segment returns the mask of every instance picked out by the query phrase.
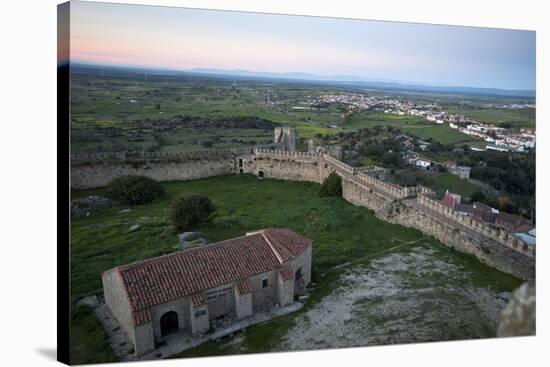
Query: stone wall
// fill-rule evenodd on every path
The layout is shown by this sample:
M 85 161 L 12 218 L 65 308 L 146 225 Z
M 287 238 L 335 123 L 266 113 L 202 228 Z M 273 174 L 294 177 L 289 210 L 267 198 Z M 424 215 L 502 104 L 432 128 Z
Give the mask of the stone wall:
M 135 345 L 135 336 L 130 304 L 126 295 L 126 291 L 121 278 L 118 272 L 112 269 L 104 272 L 102 275 L 102 282 L 103 286 L 105 303 L 110 309 L 113 314 L 118 321 L 122 328 L 130 338 L 133 344 Z
M 252 276 L 248 279 L 252 289 L 252 305 L 253 313 L 270 310 L 274 304 L 278 303 L 277 294 L 277 270 L 271 271 Z M 262 280 L 268 279 L 268 286 L 265 288 L 262 287 Z
M 220 158 L 209 158 L 193 160 L 180 160 L 176 159 L 164 160 L 153 160 L 93 162 L 85 164 L 75 165 L 71 166 L 71 187 L 74 189 L 80 189 L 101 187 L 106 185 L 115 178 L 130 175 L 140 175 L 149 177 L 158 181 L 190 180 L 222 175 L 230 174 L 234 172 L 234 161 L 233 157 Z
M 253 312 L 252 311 L 252 293 L 248 292 L 241 295 L 236 288 L 234 292 L 235 298 L 235 302 L 236 316 L 238 320 L 243 319 L 252 316 Z
M 277 280 L 278 285 L 277 288 L 278 301 L 279 305 L 283 307 L 291 304 L 294 300 L 294 278 L 284 280 L 280 273 Z
M 308 285 L 311 281 L 311 277 L 312 271 L 311 267 L 312 261 L 312 246 L 308 246 L 308 247 L 304 252 L 297 256 L 293 259 L 284 263 L 284 265 L 290 267 L 294 273 L 300 268 L 302 268 L 302 274 L 304 281 L 305 285 Z
M 187 330 L 191 333 L 191 325 L 189 305 L 187 298 L 181 298 L 161 304 L 151 307 L 150 311 L 151 315 L 151 319 L 153 324 L 153 331 L 154 337 L 156 341 L 160 341 L 162 338 L 160 326 L 160 320 L 163 315 L 168 312 L 173 311 L 177 313 L 178 319 L 178 324 L 179 330 Z
M 535 258 L 531 248 L 524 250 L 523 246 L 514 248 L 505 244 L 497 238 L 463 225 L 462 221 L 466 221 L 466 216 L 461 222 L 457 222 L 453 216 L 445 215 L 436 211 L 432 212 L 416 204 L 417 199 L 409 199 L 402 202 L 394 202 L 377 213 L 380 218 L 390 222 L 418 229 L 424 233 L 433 236 L 444 244 L 459 251 L 475 255 L 481 262 L 522 279 L 535 279 Z
M 176 153 L 140 153 L 133 156 L 125 155 L 79 158 L 72 163 L 71 184 L 73 188 L 101 187 L 116 177 L 131 174 L 148 176 L 158 181 L 188 180 L 228 174 L 250 173 L 260 177 L 321 183 L 331 172 L 335 172 L 342 177 L 344 199 L 355 205 L 363 206 L 376 211 L 378 216 L 389 221 L 418 229 L 437 238 L 443 243 L 458 250 L 474 254 L 482 261 L 501 270 L 525 279 L 534 279 L 535 267 L 535 248 L 527 245 L 507 232 L 477 222 L 443 206 L 431 198 L 433 191 L 422 186 L 404 187 L 383 181 L 369 174 L 369 169 L 352 167 L 327 154 L 261 149 L 257 148 L 202 152 Z M 276 294 L 272 293 L 267 304 L 275 303 Z M 254 311 L 263 302 L 253 299 Z M 395 209 L 412 215 L 396 215 Z M 275 285 L 277 278 L 272 278 L 269 283 Z

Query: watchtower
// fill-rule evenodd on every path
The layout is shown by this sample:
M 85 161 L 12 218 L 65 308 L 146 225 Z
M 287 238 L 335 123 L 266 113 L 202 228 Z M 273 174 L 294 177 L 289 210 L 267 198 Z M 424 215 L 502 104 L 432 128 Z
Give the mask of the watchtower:
M 281 149 L 287 151 L 295 151 L 295 143 L 296 137 L 295 128 L 288 126 L 283 126 L 279 127 L 276 127 L 274 131 L 274 144 L 281 144 Z

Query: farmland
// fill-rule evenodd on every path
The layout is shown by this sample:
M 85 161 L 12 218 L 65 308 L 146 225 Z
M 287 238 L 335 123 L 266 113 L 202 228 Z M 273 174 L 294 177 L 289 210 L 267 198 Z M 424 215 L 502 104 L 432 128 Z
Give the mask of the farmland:
M 438 95 L 393 91 L 372 90 L 353 86 L 282 80 L 260 79 L 233 80 L 230 76 L 191 74 L 174 76 L 160 73 L 93 69 L 76 67 L 72 72 L 71 133 L 73 152 L 136 151 L 184 151 L 208 148 L 230 148 L 270 143 L 272 139 L 272 125 L 289 124 L 296 128 L 299 147 L 303 147 L 307 138 L 336 134 L 379 125 L 392 126 L 422 139 L 432 139 L 443 144 L 477 144 L 479 140 L 462 134 L 446 125 L 436 125 L 419 116 L 403 116 L 383 112 L 378 109 L 352 112 L 346 104 L 330 104 L 320 107 L 311 107 L 311 101 L 320 96 L 334 94 L 361 93 L 379 98 L 393 98 L 412 101 L 437 101 L 449 112 L 466 112 L 481 122 L 493 124 L 510 123 L 514 126 L 534 126 L 535 109 L 512 110 L 483 107 L 487 103 L 475 96 L 470 96 L 468 108 L 458 104 L 456 100 L 463 101 L 466 96 Z M 200 126 L 188 123 L 198 119 L 204 121 Z M 239 126 L 233 123 L 237 120 L 243 122 Z M 262 120 L 264 125 L 255 123 Z
M 376 112 L 364 112 L 355 114 L 344 125 L 347 130 L 357 130 L 363 128 L 370 128 L 376 126 L 391 126 L 399 129 L 404 132 L 409 133 L 421 139 L 432 139 L 443 144 L 461 144 L 472 143 L 480 140 L 474 139 L 451 128 L 447 125 L 438 125 L 430 123 L 421 117 L 415 116 L 403 116 L 392 114 L 387 114 Z

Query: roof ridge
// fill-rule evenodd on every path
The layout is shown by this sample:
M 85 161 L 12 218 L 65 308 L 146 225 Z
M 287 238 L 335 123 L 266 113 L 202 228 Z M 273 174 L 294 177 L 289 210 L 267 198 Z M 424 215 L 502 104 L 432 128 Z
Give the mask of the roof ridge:
M 274 246 L 268 238 L 268 237 L 265 232 L 265 230 L 261 232 L 260 232 L 262 236 L 265 240 L 281 264 L 285 263 L 284 262 L 281 255 L 280 254 L 275 248 Z
M 237 240 L 244 238 L 248 238 L 260 234 L 264 231 L 255 233 L 249 235 L 245 235 L 224 240 L 196 247 L 189 248 L 180 250 L 157 256 L 152 258 L 140 260 L 127 264 L 117 266 L 114 268 L 107 270 L 116 270 L 120 272 L 133 268 L 135 266 L 146 263 L 154 263 L 161 260 L 165 258 L 173 257 L 180 254 L 190 252 L 197 252 L 206 250 L 211 248 L 218 247 Z

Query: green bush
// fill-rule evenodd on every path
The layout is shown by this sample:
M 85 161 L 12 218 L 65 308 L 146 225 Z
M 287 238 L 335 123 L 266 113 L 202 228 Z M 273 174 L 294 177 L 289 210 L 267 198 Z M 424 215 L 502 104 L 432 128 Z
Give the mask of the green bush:
M 323 181 L 319 194 L 322 197 L 335 196 L 342 197 L 342 180 L 340 176 L 333 172 Z
M 122 204 L 134 205 L 150 203 L 151 202 L 158 197 L 162 196 L 165 192 L 164 187 L 154 180 L 150 178 L 142 176 L 125 176 L 123 177 L 117 178 L 109 183 L 106 189 L 106 195 L 110 198 Z
M 200 194 L 187 193 L 173 200 L 171 211 L 171 220 L 175 228 L 179 231 L 183 231 L 196 228 L 197 226 L 208 222 L 215 211 L 215 207 L 208 197 Z

